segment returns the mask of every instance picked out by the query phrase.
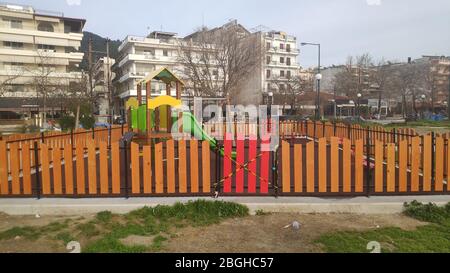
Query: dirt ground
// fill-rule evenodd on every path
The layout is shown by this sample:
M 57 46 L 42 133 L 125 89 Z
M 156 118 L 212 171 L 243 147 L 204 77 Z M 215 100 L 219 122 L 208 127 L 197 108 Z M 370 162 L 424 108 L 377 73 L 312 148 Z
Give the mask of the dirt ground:
M 426 224 L 402 215 L 364 215 L 342 214 L 297 214 L 277 213 L 261 216 L 251 216 L 244 218 L 227 220 L 217 225 L 196 228 L 192 227 L 180 229 L 163 245 L 162 252 L 192 252 L 196 253 L 211 252 L 215 253 L 220 252 L 240 253 L 244 252 L 257 253 L 273 253 L 294 252 L 299 253 L 322 252 L 322 247 L 314 242 L 320 235 L 335 231 L 360 231 L 386 227 L 397 227 L 407 230 Z M 61 242 L 54 241 L 48 238 L 42 238 L 34 242 L 27 241 L 21 238 L 0 241 L 0 253 L 11 252 L 67 252 Z M 0 213 L 0 231 L 19 226 L 43 226 L 56 221 L 62 221 L 69 219 L 79 222 L 83 222 L 93 218 L 93 215 L 79 217 L 53 217 L 45 216 L 38 218 L 31 216 L 10 216 Z M 283 228 L 294 221 L 301 223 L 300 231 L 295 231 L 291 228 Z M 145 245 L 146 238 L 136 237 L 131 241 Z

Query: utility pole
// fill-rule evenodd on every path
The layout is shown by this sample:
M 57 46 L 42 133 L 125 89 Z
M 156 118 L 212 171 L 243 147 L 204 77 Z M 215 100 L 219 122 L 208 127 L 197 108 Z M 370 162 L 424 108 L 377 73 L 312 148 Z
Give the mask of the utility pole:
M 106 43 L 107 62 L 106 66 L 107 74 L 107 82 L 108 102 L 108 110 L 109 120 L 109 124 L 112 124 L 113 120 L 112 105 L 112 95 L 110 83 L 111 76 L 110 75 L 110 67 L 111 69 L 110 63 L 110 59 L 109 42 L 109 38 L 107 38 Z
M 92 77 L 93 69 L 92 49 L 92 38 L 89 38 L 88 47 L 88 63 L 89 81 L 89 88 L 91 99 L 93 95 L 93 81 Z

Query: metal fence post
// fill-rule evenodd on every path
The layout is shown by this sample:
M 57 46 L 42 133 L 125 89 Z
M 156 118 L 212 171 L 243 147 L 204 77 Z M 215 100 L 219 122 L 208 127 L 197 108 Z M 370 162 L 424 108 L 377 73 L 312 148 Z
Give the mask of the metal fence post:
M 92 128 L 92 139 L 95 139 L 95 128 Z
M 221 145 L 219 143 L 216 147 L 216 184 L 215 189 L 214 198 L 218 198 L 218 197 L 220 193 L 220 186 L 221 174 L 220 176 L 221 169 L 221 165 L 220 161 L 221 157 L 220 153 L 221 149 Z M 218 143 L 217 141 L 216 139 L 216 143 Z
M 74 143 L 74 133 L 72 128 L 70 134 L 71 140 L 71 144 L 73 147 Z
M 38 142 L 36 141 L 35 140 L 34 144 L 35 166 L 36 185 L 36 189 L 37 197 L 38 200 L 41 199 L 41 183 L 39 167 L 39 159 Z
M 123 138 L 124 132 L 124 123 L 122 123 L 121 126 L 121 134 Z
M 44 143 L 45 141 L 45 137 L 44 132 L 41 132 L 41 143 Z
M 317 129 L 316 131 L 317 126 L 317 122 L 318 121 L 314 120 L 314 130 L 313 137 L 315 141 L 316 139 L 316 133 Z
M 336 136 L 337 128 L 336 120 L 334 120 L 333 123 L 333 136 L 335 137 Z
M 124 156 L 125 174 L 125 196 L 127 200 L 129 197 L 128 181 L 129 169 L 130 167 L 128 161 L 128 157 L 127 148 L 128 144 L 126 140 L 123 141 L 124 147 Z

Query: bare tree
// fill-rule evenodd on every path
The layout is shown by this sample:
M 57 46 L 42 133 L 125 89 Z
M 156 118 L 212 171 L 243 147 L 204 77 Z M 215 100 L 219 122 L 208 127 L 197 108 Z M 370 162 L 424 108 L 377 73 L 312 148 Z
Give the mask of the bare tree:
M 8 71 L 7 70 L 7 75 L 3 75 L 0 79 L 0 97 L 5 95 L 11 92 L 12 90 L 12 86 L 16 80 L 17 79 L 22 76 L 24 72 L 23 69 L 16 69 L 18 70 Z
M 375 87 L 378 91 L 378 119 L 380 119 L 381 113 L 381 108 L 382 102 L 386 88 L 389 84 L 389 82 L 391 79 L 391 64 L 383 59 L 382 59 L 378 62 L 376 66 L 373 67 L 372 72 L 371 74 L 370 72 L 370 78 L 371 86 Z
M 195 37 L 191 37 L 181 41 L 179 46 L 180 50 L 179 55 L 179 61 L 183 64 L 184 70 L 189 86 L 193 91 L 195 96 L 201 96 L 216 95 L 226 97 L 228 102 L 239 90 L 239 84 L 251 74 L 261 62 L 262 54 L 260 41 L 257 35 L 243 31 L 237 26 L 232 27 L 222 28 L 209 31 L 206 29 L 202 29 L 195 34 Z
M 36 97 L 38 101 L 41 97 L 43 101 L 43 124 L 47 123 L 46 122 L 47 116 L 47 104 L 49 99 L 59 97 L 63 94 L 65 88 L 64 87 L 68 85 L 68 80 L 57 76 L 56 66 L 53 64 L 54 59 L 51 52 L 38 51 L 38 56 L 36 61 L 36 65 L 32 68 L 27 70 L 32 74 L 32 84 L 36 92 Z
M 314 81 L 310 80 L 304 78 L 299 75 L 294 76 L 285 78 L 283 77 L 278 77 L 271 82 L 277 87 L 276 89 L 275 100 L 277 96 L 283 105 L 283 112 L 288 104 L 290 105 L 292 110 L 296 110 L 296 105 L 299 105 L 299 96 L 309 91 L 313 91 Z
M 412 107 L 415 114 L 417 117 L 418 112 L 416 104 L 417 98 L 417 93 L 422 90 L 423 76 L 423 66 L 415 63 L 409 63 L 396 66 L 392 71 L 392 79 L 389 83 L 390 89 L 397 93 L 401 97 L 402 105 L 402 114 L 405 118 L 408 114 L 408 98 L 410 98 Z

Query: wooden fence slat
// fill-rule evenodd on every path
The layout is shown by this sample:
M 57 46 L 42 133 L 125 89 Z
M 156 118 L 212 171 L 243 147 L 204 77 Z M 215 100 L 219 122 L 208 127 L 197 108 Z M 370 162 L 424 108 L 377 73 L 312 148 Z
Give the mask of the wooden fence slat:
M 62 158 L 61 157 L 61 149 L 57 147 L 54 147 L 52 153 L 53 151 L 53 178 L 54 194 L 59 195 L 63 193 L 62 189 L 62 185 L 61 162 Z
M 163 143 L 159 143 L 155 145 L 155 178 L 156 194 L 160 194 L 164 193 L 164 183 L 163 162 Z
M 144 193 L 147 194 L 153 193 L 152 192 L 152 153 L 151 146 L 149 145 L 143 147 L 143 181 Z
M 99 144 L 99 148 L 100 156 L 99 154 L 100 161 L 99 159 L 100 167 L 100 193 L 103 194 L 109 194 L 109 186 L 108 165 L 108 146 L 107 142 L 103 141 L 102 140 Z
M 424 137 L 424 149 L 422 150 L 423 156 L 423 191 L 426 192 L 430 192 L 431 190 L 431 186 L 432 166 L 432 136 L 428 135 Z
M 326 138 L 320 138 L 318 142 L 318 164 L 319 188 L 319 192 L 322 193 L 326 193 L 328 189 L 327 188 L 327 142 Z
M 351 142 L 349 139 L 345 138 L 343 140 L 343 190 L 346 194 L 351 192 Z
M 261 175 L 260 180 L 260 193 L 263 194 L 268 194 L 269 190 L 269 184 L 270 180 L 269 175 L 270 161 L 269 163 L 270 157 L 270 142 L 271 142 L 270 138 L 263 138 L 261 144 L 260 153 L 262 154 L 260 162 L 260 171 Z M 273 180 L 272 183 L 274 182 Z
M 306 143 L 306 158 L 307 170 L 306 168 L 307 176 L 307 192 L 310 193 L 314 193 L 315 191 L 315 145 L 314 141 L 313 141 Z
M 88 143 L 88 170 L 89 184 L 88 186 L 89 190 L 89 194 L 97 194 L 97 178 L 96 149 L 96 145 L 94 141 L 95 140 L 89 140 Z
M 8 176 L 8 161 L 7 146 L 5 141 L 0 141 L 0 192 L 2 195 L 6 195 L 9 193 Z
M 135 194 L 140 194 L 140 161 L 139 148 L 139 144 L 132 141 L 131 146 L 131 165 L 132 185 L 132 193 Z
M 179 189 L 180 193 L 187 193 L 187 158 L 186 145 L 186 141 L 181 139 L 178 143 L 178 147 L 179 167 Z
M 364 142 L 363 138 L 362 138 L 355 141 L 355 191 L 356 193 L 360 193 L 364 192 Z
M 291 168 L 290 161 L 291 163 L 290 150 L 290 144 L 286 141 L 282 141 L 282 192 L 285 193 L 290 193 L 291 191 L 291 178 L 290 171 L 291 173 Z
M 412 140 L 412 145 L 411 152 L 412 156 L 411 169 L 411 191 L 414 192 L 418 192 L 419 190 L 419 178 L 421 159 L 421 152 L 420 148 L 421 138 L 419 137 L 414 137 Z
M 294 147 L 294 191 L 297 193 L 302 193 L 303 191 L 303 156 L 302 145 L 300 144 L 295 144 Z
M 12 194 L 15 195 L 19 195 L 21 190 L 20 183 L 20 160 L 18 142 L 17 142 L 10 144 L 10 163 L 12 182 L 11 180 L 12 190 Z
M 383 171 L 384 163 L 383 165 L 384 159 L 384 154 L 383 156 L 384 150 L 384 144 L 380 141 L 376 140 L 375 143 L 375 192 L 379 193 L 383 192 L 384 183 L 383 182 Z
M 251 193 L 256 193 L 256 178 L 258 178 L 254 175 L 257 173 L 257 139 L 255 135 L 251 135 L 249 141 L 249 160 L 251 161 L 248 166 L 249 170 L 248 175 L 248 192 Z
M 437 137 L 435 141 L 435 191 L 438 192 L 442 192 L 444 188 L 444 182 L 443 184 L 444 176 L 444 139 L 441 137 Z
M 23 184 L 23 191 L 25 195 L 31 195 L 32 193 L 31 178 L 31 167 L 30 148 L 30 144 L 26 143 L 24 143 L 22 147 L 22 164 Z
M 65 174 L 64 178 L 65 182 L 65 193 L 68 194 L 73 194 L 74 192 L 73 171 L 73 149 L 71 144 L 67 144 L 64 149 L 64 162 Z
M 113 142 L 111 145 L 111 158 L 112 188 L 112 193 L 117 195 L 121 193 L 121 184 L 120 186 L 121 179 L 120 158 L 120 148 L 118 140 L 117 142 Z
M 236 159 L 236 175 L 235 173 L 236 181 L 236 193 L 243 193 L 244 191 L 244 172 L 245 174 L 244 168 L 240 167 L 245 164 L 245 148 L 244 135 L 240 132 L 237 137 L 236 146 L 236 152 L 237 150 Z
M 175 193 L 175 158 L 174 141 L 169 139 L 166 143 L 167 161 L 167 189 L 168 193 L 172 194 Z
M 338 193 L 339 191 L 339 139 L 335 137 L 331 137 L 330 141 L 331 151 L 331 157 L 330 161 L 331 165 L 331 192 L 334 193 Z
M 84 194 L 86 193 L 85 184 L 85 178 L 84 149 L 84 145 L 80 144 L 78 144 L 76 148 L 76 170 L 77 178 L 76 176 L 77 186 L 77 194 Z
M 387 173 L 386 177 L 387 189 L 388 192 L 395 192 L 396 190 L 396 163 L 395 144 L 391 143 L 387 143 Z
M 447 191 L 450 191 L 450 139 L 447 139 L 447 144 L 446 148 L 447 148 L 446 152 L 447 156 L 447 187 Z
M 402 192 L 406 192 L 407 190 L 407 177 L 408 157 L 408 141 L 404 140 L 400 142 L 399 147 L 399 160 L 398 158 L 399 166 L 399 191 Z
M 210 193 L 211 191 L 211 185 L 210 164 L 210 146 L 209 142 L 203 140 L 202 145 L 202 178 L 203 186 L 202 184 L 203 193 Z
M 191 187 L 190 192 L 193 193 L 198 193 L 199 191 L 199 173 L 198 146 L 198 141 L 196 140 L 191 140 L 190 143 L 190 164 L 191 170 L 190 168 L 191 174 Z
M 231 193 L 232 187 L 232 180 L 230 176 L 229 176 L 232 172 L 232 164 L 231 160 L 232 152 L 232 141 L 233 137 L 231 133 L 227 133 L 224 142 L 224 150 L 223 165 L 224 163 L 223 171 L 224 179 L 225 177 L 223 188 L 225 193 Z
M 41 154 L 40 152 L 41 162 L 42 183 L 42 194 L 47 195 L 51 194 L 50 175 L 49 153 L 49 150 L 47 145 L 45 144 L 41 144 L 40 146 Z

